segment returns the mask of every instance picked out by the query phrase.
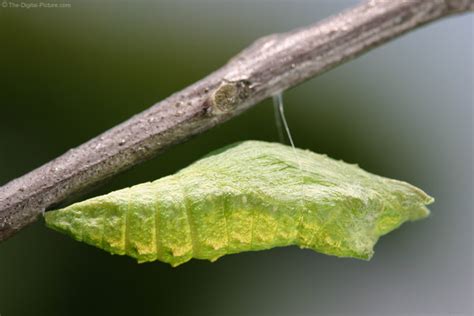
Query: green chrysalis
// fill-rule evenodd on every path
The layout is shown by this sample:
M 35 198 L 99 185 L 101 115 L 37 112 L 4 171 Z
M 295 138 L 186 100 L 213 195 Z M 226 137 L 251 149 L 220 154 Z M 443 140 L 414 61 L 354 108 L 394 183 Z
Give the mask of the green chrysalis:
M 256 141 L 247 141 L 229 146 L 214 152 L 175 174 L 155 181 L 141 184 L 77 203 L 60 210 L 44 213 L 47 226 L 70 235 L 76 239 L 101 248 L 113 254 L 129 255 L 141 262 L 159 260 L 176 266 L 194 258 L 214 261 L 223 255 L 293 245 L 331 255 L 364 259 L 371 259 L 373 248 L 379 237 L 399 227 L 402 223 L 426 217 L 429 213 L 426 206 L 434 200 L 418 188 L 404 182 L 389 179 L 368 173 L 357 166 L 334 160 L 325 156 L 279 144 Z

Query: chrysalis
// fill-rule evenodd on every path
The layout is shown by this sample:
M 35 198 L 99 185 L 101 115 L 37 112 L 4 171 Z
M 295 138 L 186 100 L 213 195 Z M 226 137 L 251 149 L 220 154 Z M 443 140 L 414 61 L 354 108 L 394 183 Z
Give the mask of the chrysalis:
M 103 249 L 113 254 L 129 255 L 141 262 L 159 260 L 176 266 L 194 258 L 214 261 L 223 255 L 293 245 L 330 255 L 366 259 L 370 259 L 373 253 L 373 247 L 379 237 L 399 227 L 402 223 L 426 217 L 430 213 L 426 207 L 433 199 L 420 190 L 404 182 L 389 179 L 368 173 L 356 166 L 305 150 L 296 149 L 296 155 L 291 147 L 279 144 L 256 141 L 245 141 L 216 151 L 175 174 L 152 182 L 141 184 L 77 203 L 60 210 L 47 212 L 45 216 L 47 226 L 70 235 L 76 239 Z

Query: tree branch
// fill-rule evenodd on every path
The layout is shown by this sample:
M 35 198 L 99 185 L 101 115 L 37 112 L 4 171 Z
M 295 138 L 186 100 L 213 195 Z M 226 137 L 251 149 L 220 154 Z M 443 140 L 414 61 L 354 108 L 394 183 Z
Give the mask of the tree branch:
M 45 210 L 97 183 L 154 156 L 169 147 L 226 121 L 266 98 L 324 72 L 369 50 L 374 47 L 428 22 L 453 14 L 474 10 L 474 0 L 413 0 L 409 1 L 374 0 L 365 2 L 354 8 L 316 24 L 286 33 L 271 35 L 260 39 L 232 59 L 223 67 L 196 83 L 158 103 L 150 108 L 82 145 L 65 153 L 56 159 L 7 184 L 0 188 L 0 242 L 34 221 Z

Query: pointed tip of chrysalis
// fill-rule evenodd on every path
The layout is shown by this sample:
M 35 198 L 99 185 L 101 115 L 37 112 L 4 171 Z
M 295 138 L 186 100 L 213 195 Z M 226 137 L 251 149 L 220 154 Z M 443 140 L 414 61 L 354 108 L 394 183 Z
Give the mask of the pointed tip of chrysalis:
M 430 198 L 419 204 L 419 205 L 412 213 L 410 220 L 412 220 L 412 221 L 426 218 L 430 216 L 431 212 L 427 205 L 429 205 L 435 202 L 434 198 L 430 196 L 427 196 Z
M 121 253 L 120 249 L 107 249 L 110 243 L 104 243 L 103 232 L 107 227 L 104 222 L 104 210 L 108 207 L 114 207 L 108 198 L 100 197 L 73 204 L 62 209 L 45 212 L 44 217 L 46 226 L 52 229 L 66 234 L 77 240 L 108 250 L 113 253 Z
M 412 221 L 420 220 L 428 217 L 431 213 L 429 209 L 424 205 L 422 205 L 415 209 L 410 212 L 410 216 L 409 220 Z
M 49 211 L 44 213 L 44 217 L 45 221 L 47 227 L 57 231 L 68 235 L 79 241 L 82 241 L 81 227 L 78 221 L 80 218 L 81 213 L 71 212 L 65 212 L 59 210 L 55 211 Z
M 415 221 L 423 219 L 429 217 L 431 212 L 427 206 L 433 203 L 435 199 L 427 194 L 423 191 L 415 187 L 417 196 L 412 203 L 412 205 L 409 209 L 409 216 L 408 220 Z
M 427 206 L 434 203 L 435 199 L 419 188 L 404 181 L 396 180 L 392 179 L 384 178 L 385 183 L 389 184 L 390 190 L 394 196 L 399 198 L 400 207 L 408 211 L 409 215 L 407 220 L 413 221 L 425 218 L 430 215 L 430 211 Z

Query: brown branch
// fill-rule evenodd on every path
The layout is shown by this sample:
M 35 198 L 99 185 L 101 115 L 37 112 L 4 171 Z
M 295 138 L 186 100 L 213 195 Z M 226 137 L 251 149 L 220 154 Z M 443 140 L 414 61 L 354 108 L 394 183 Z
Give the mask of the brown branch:
M 264 99 L 322 73 L 389 40 L 428 22 L 453 14 L 474 10 L 474 0 L 374 0 L 365 2 L 354 8 L 316 24 L 286 33 L 271 35 L 260 39 L 232 59 L 223 67 L 196 83 L 158 103 L 150 108 L 82 145 L 67 152 L 58 158 L 7 184 L 0 188 L 0 242 L 34 221 L 45 210 L 97 183 L 154 156 L 169 147 L 228 120 Z

